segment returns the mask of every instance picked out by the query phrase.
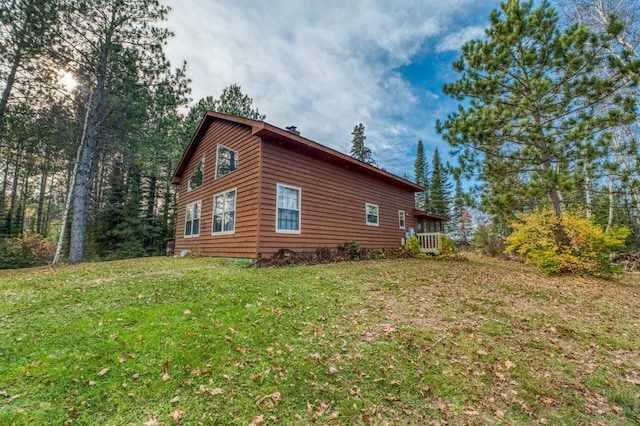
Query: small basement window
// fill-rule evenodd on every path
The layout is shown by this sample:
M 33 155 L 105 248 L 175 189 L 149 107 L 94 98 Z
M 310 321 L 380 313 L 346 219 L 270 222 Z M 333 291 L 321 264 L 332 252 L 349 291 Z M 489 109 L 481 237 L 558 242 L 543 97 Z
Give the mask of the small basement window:
M 224 176 L 238 169 L 238 153 L 220 144 L 217 145 L 216 172 L 216 179 Z
M 399 228 L 402 229 L 406 229 L 406 216 L 405 211 L 399 211 Z

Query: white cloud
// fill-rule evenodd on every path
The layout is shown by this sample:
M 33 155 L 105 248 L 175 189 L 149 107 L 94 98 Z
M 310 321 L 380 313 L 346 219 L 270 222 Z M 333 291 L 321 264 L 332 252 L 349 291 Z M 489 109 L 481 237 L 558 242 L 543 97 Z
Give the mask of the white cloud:
M 457 50 L 470 40 L 482 38 L 485 36 L 485 26 L 471 26 L 446 36 L 438 45 L 436 49 L 439 52 L 443 52 Z
M 417 142 L 415 129 L 406 127 L 419 96 L 433 101 L 438 95 L 413 87 L 396 69 L 408 65 L 424 46 L 427 40 L 440 37 L 457 23 L 455 18 L 475 4 L 474 0 L 404 0 L 392 2 L 380 0 L 293 2 L 286 0 L 242 0 L 228 1 L 164 0 L 172 8 L 167 25 L 176 34 L 166 48 L 167 56 L 176 64 L 186 59 L 194 101 L 206 96 L 217 97 L 227 85 L 238 83 L 271 124 L 283 127 L 296 124 L 304 136 L 344 152 L 349 152 L 352 127 L 362 121 L 365 125 L 368 145 L 376 155 L 389 156 L 399 138 L 413 138 Z M 392 172 L 401 172 L 385 165 L 385 158 L 374 158 Z M 446 36 L 441 46 L 453 46 Z

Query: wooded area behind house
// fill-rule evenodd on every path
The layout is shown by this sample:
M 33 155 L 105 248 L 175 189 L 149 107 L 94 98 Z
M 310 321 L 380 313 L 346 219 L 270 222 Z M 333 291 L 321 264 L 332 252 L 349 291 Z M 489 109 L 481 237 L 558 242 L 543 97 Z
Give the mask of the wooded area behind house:
M 206 97 L 189 108 L 187 64 L 170 65 L 163 52 L 163 44 L 172 34 L 162 26 L 169 10 L 157 0 L 61 0 L 18 0 L 2 3 L 0 11 L 0 267 L 26 266 L 51 258 L 59 241 L 62 257 L 73 264 L 87 258 L 105 259 L 163 254 L 175 231 L 176 188 L 170 185 L 171 176 L 204 113 L 209 109 L 260 120 L 265 118 L 236 84 L 227 88 L 218 99 Z M 532 2 L 511 0 L 489 18 L 488 39 L 468 42 L 455 66 L 461 79 L 444 87 L 445 93 L 461 102 L 461 109 L 439 123 L 438 130 L 457 151 L 460 164 L 452 171 L 443 166 L 437 149 L 428 165 L 423 144 L 418 142 L 416 163 L 405 167 L 428 192 L 417 196 L 418 208 L 452 217 L 450 234 L 463 246 L 475 242 L 490 252 L 501 253 L 500 242 L 519 213 L 530 213 L 548 204 L 556 211 L 582 211 L 607 229 L 617 225 L 631 228 L 630 246 L 637 246 L 640 233 L 640 159 L 638 152 L 640 121 L 637 116 L 640 47 L 638 2 L 567 0 L 544 2 L 535 10 Z M 364 144 L 364 124 L 358 124 L 352 133 L 363 161 L 372 162 L 371 152 Z M 463 192 L 463 178 L 471 179 L 471 191 Z M 515 28 L 520 28 L 518 40 L 506 36 Z M 531 55 L 507 55 L 522 50 Z

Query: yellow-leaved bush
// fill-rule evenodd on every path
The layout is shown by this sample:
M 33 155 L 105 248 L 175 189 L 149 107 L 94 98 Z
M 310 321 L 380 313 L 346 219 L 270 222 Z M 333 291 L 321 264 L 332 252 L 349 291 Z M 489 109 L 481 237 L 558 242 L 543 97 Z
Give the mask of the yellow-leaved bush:
M 608 276 L 615 272 L 608 255 L 613 252 L 624 249 L 626 239 L 630 232 L 629 228 L 619 227 L 612 227 L 605 233 L 604 229 L 592 220 L 576 213 L 565 213 L 559 218 L 551 211 L 547 209 L 539 212 L 527 215 L 520 215 L 520 221 L 511 224 L 515 230 L 506 238 L 507 247 L 506 253 L 517 253 L 523 255 L 527 263 L 535 263 L 540 271 L 546 274 L 559 273 L 585 273 Z M 556 235 L 560 225 L 566 235 L 566 243 L 560 244 L 557 240 Z

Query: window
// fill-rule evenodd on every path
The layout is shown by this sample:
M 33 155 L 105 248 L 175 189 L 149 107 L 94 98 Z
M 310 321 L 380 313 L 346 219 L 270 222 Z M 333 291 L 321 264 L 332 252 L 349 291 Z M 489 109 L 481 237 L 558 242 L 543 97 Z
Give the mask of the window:
M 366 224 L 368 225 L 377 226 L 379 225 L 378 220 L 379 213 L 378 206 L 372 204 L 366 203 Z
M 277 204 L 276 227 L 276 232 L 283 233 L 300 233 L 301 225 L 300 211 L 301 207 L 301 190 L 300 188 L 279 184 L 277 184 Z
M 399 211 L 399 228 L 401 229 L 405 229 L 406 227 L 406 216 L 404 211 Z
M 200 161 L 198 165 L 192 174 L 190 179 L 188 183 L 188 191 L 194 190 L 201 186 L 203 182 L 204 166 L 204 156 Z
M 201 201 L 197 201 L 186 206 L 185 229 L 184 233 L 185 237 L 198 237 L 199 235 L 200 222 L 201 206 Z
M 224 176 L 238 169 L 238 153 L 222 145 L 218 144 L 217 148 L 216 171 L 216 179 Z
M 213 204 L 213 215 L 212 234 L 231 234 L 235 232 L 235 217 L 236 195 L 236 188 L 216 195 L 215 194 Z

